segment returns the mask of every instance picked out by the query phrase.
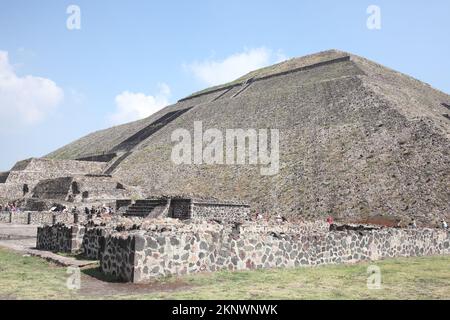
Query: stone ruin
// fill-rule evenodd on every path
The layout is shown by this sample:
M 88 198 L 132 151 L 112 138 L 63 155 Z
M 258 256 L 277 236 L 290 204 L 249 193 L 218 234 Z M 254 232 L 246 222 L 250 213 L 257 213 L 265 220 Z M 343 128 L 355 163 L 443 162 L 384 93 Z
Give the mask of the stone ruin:
M 60 224 L 48 225 L 38 228 L 37 248 L 59 252 L 82 253 L 85 258 L 99 260 L 101 272 L 109 277 L 118 281 L 139 283 L 154 280 L 162 277 L 223 270 L 245 270 L 275 268 L 286 268 L 327 264 L 348 263 L 386 258 L 450 254 L 450 231 L 440 229 L 403 229 L 383 228 L 372 226 L 351 226 L 332 228 L 324 221 L 292 223 L 286 222 L 249 221 L 244 211 L 239 220 L 218 220 L 214 216 L 188 219 L 170 218 L 149 218 L 112 216 L 92 219 L 82 224 Z
M 407 219 L 415 218 L 418 222 L 431 225 L 443 218 L 450 219 L 450 155 L 449 151 L 450 123 L 447 115 L 450 96 L 410 77 L 353 54 L 336 50 L 330 50 L 294 59 L 252 72 L 230 83 L 203 90 L 186 97 L 146 118 L 92 133 L 54 151 L 43 158 L 20 161 L 8 172 L 0 173 L 0 200 L 21 200 L 25 210 L 33 210 L 33 205 L 43 207 L 55 198 L 64 205 L 99 204 L 129 199 L 145 199 L 154 196 L 187 194 L 207 198 L 219 196 L 224 199 L 243 200 L 259 212 L 277 212 L 289 218 L 306 217 L 321 219 L 326 215 L 335 215 L 352 220 L 379 215 Z M 193 121 L 202 121 L 203 132 L 209 129 L 225 130 L 238 128 L 256 130 L 268 128 L 280 129 L 279 160 L 283 165 L 276 178 L 261 175 L 259 166 L 247 163 L 240 165 L 174 165 L 171 156 L 174 144 L 170 136 L 179 127 L 193 132 Z
M 42 249 L 65 252 L 81 252 L 89 258 L 100 260 L 102 272 L 123 281 L 139 282 L 163 276 L 224 269 L 237 270 L 355 262 L 388 257 L 449 254 L 449 231 L 433 229 L 402 229 L 349 226 L 337 226 L 331 232 L 323 220 L 326 215 L 338 216 L 347 222 L 378 219 L 410 221 L 414 217 L 421 226 L 431 226 L 450 215 L 450 155 L 449 151 L 450 121 L 442 113 L 448 111 L 450 97 L 421 82 L 362 58 L 345 52 L 331 50 L 291 60 L 253 72 L 231 83 L 198 92 L 141 120 L 92 133 L 51 153 L 44 158 L 34 158 L 18 162 L 10 171 L 0 173 L 0 201 L 14 201 L 22 211 L 0 213 L 0 222 L 39 224 L 37 246 Z M 280 128 L 280 160 L 283 166 L 276 178 L 261 175 L 257 167 L 249 164 L 221 166 L 175 165 L 171 162 L 171 133 L 178 128 L 191 129 L 194 121 L 202 121 L 204 129 L 261 128 Z M 47 212 L 53 206 L 70 208 L 75 205 L 79 208 L 103 205 L 114 206 L 119 215 L 100 218 L 79 214 Z M 283 224 L 247 221 L 253 212 L 281 213 L 292 222 Z M 233 202 L 213 199 L 218 195 Z M 297 221 L 308 218 L 311 222 Z

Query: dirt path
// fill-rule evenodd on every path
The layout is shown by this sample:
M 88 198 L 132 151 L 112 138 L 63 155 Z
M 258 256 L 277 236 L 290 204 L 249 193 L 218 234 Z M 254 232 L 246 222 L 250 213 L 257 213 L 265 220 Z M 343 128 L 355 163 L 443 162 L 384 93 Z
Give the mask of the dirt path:
M 62 266 L 70 266 L 81 267 L 97 263 L 95 261 L 79 260 L 72 257 L 67 257 L 58 255 L 52 252 L 39 250 L 35 249 L 36 245 L 37 230 L 37 226 L 33 225 L 0 224 L 0 246 L 9 249 L 22 253 L 40 257 L 47 260 Z
M 37 230 L 37 226 L 30 225 L 26 225 L 6 224 L 0 223 L 0 246 L 11 249 L 17 251 L 23 252 L 27 250 L 35 248 L 36 242 Z

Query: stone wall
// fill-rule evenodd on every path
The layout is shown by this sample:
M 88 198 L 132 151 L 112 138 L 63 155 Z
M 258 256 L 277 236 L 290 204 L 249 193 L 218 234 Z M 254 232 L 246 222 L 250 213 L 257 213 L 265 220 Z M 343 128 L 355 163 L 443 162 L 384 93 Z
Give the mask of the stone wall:
M 100 227 L 93 227 L 91 228 L 86 228 L 85 232 L 83 236 L 82 244 L 83 254 L 85 258 L 89 259 L 98 260 L 101 258 L 101 254 L 105 245 L 105 237 L 111 234 L 112 230 L 108 228 Z
M 250 205 L 233 202 L 221 202 L 210 200 L 180 199 L 171 199 L 171 203 L 169 211 L 169 217 L 183 220 L 190 219 L 204 220 L 207 219 L 214 219 L 226 221 L 240 221 L 245 219 L 250 216 Z
M 28 224 L 28 216 L 29 216 L 28 212 L 11 212 L 11 223 L 14 224 Z
M 77 225 L 73 225 L 55 224 L 57 225 L 38 227 L 37 235 L 36 248 L 40 250 L 44 250 L 48 251 L 59 252 L 73 253 L 78 252 L 81 248 L 82 241 L 85 230 L 85 228 L 81 226 Z
M 172 199 L 171 202 L 171 206 L 169 210 L 169 217 L 177 219 L 185 220 L 190 218 L 192 213 L 191 209 L 191 200 L 187 199 L 186 200 L 182 199 Z
M 101 174 L 104 167 L 105 167 L 105 163 L 97 162 L 92 162 L 69 160 L 58 160 L 39 158 L 33 158 L 27 162 L 25 166 L 15 166 L 11 171 L 7 181 L 8 182 L 32 183 L 38 180 L 48 179 L 67 176 L 89 174 Z
M 118 210 L 121 208 L 126 207 L 130 207 L 128 206 L 132 205 L 133 201 L 130 199 L 119 200 L 121 199 L 117 200 L 116 201 L 115 209 Z
M 10 223 L 10 220 L 11 216 L 10 212 L 4 211 L 0 211 L 0 223 Z
M 48 199 L 81 203 L 83 202 L 102 201 L 111 201 L 119 199 L 129 199 L 132 195 L 141 196 L 140 191 L 134 187 L 125 186 L 109 176 L 99 175 L 74 175 L 76 176 L 54 178 L 50 179 L 40 180 L 32 191 L 32 197 L 36 199 Z
M 0 222 L 4 223 L 23 224 L 40 225 L 58 223 L 71 224 L 75 223 L 75 219 L 74 214 L 67 212 L 68 213 L 39 212 L 32 212 L 26 211 L 24 212 L 0 212 Z M 83 212 L 78 215 L 78 222 L 81 223 L 87 221 L 87 216 Z
M 23 197 L 23 188 L 24 184 L 22 183 L 1 183 L 0 186 L 0 198 L 5 199 L 11 200 L 15 200 L 20 198 Z
M 286 235 L 271 233 L 248 233 L 244 236 L 230 232 L 225 228 L 219 229 L 204 230 L 206 231 L 161 233 L 150 232 L 144 233 L 140 232 L 116 234 L 106 237 L 105 250 L 101 260 L 102 271 L 108 275 L 124 281 L 141 282 L 164 276 L 219 270 L 223 269 L 236 270 L 306 266 L 315 266 L 324 264 L 351 263 L 367 260 L 376 260 L 385 258 L 450 254 L 450 232 L 436 229 L 420 229 L 412 230 L 387 229 L 359 232 L 352 231 L 344 232 L 332 232 L 313 235 L 292 234 Z
M 29 212 L 29 216 L 30 216 L 29 220 L 29 224 L 33 225 L 37 225 L 52 224 L 53 222 L 53 213 L 49 212 Z
M 60 252 L 81 252 L 86 259 L 99 260 L 104 247 L 105 238 L 111 234 L 112 230 L 104 227 L 87 227 L 81 224 L 70 224 L 58 223 L 54 225 L 46 225 L 42 227 L 38 227 L 37 236 L 37 242 L 36 247 L 41 250 Z
M 272 232 L 280 234 L 298 234 L 302 235 L 307 234 L 323 234 L 329 231 L 329 224 L 325 221 L 319 220 L 317 221 L 303 221 L 295 223 L 272 223 L 265 221 L 259 221 L 256 223 L 245 223 L 239 226 L 239 231 L 242 236 L 249 234 L 261 233 L 262 234 Z
M 33 198 L 44 199 L 49 199 L 66 201 L 68 194 L 70 190 L 73 179 L 72 177 L 59 177 L 61 178 L 47 179 L 39 181 L 32 191 Z
M 125 236 L 110 236 L 105 238 L 105 247 L 101 256 L 100 267 L 103 273 L 110 276 L 115 279 L 126 282 L 140 282 L 142 277 L 140 276 L 135 277 L 136 268 L 135 267 L 135 237 L 131 235 Z M 138 248 L 141 248 L 141 244 L 139 244 Z

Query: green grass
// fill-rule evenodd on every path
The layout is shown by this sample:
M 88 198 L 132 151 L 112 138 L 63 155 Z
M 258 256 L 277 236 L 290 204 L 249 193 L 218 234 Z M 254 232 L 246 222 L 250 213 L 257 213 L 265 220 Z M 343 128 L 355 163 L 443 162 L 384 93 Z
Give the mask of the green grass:
M 73 292 L 69 291 L 65 285 L 67 277 L 65 268 L 56 267 L 44 260 L 39 258 L 24 255 L 0 248 L 0 299 L 69 299 L 74 296 Z
M 194 286 L 191 291 L 178 291 L 147 296 L 144 298 L 173 299 L 264 299 L 450 299 L 450 257 L 404 258 L 400 259 L 379 261 L 372 263 L 363 263 L 352 265 L 336 265 L 311 268 L 284 269 L 236 272 L 224 272 L 184 277 L 185 281 Z M 381 268 L 382 280 L 382 288 L 378 290 L 367 290 L 367 267 L 372 264 L 376 265 Z
M 335 265 L 310 268 L 285 269 L 231 272 L 223 272 L 191 275 L 178 278 L 167 278 L 162 281 L 167 284 L 173 283 L 182 284 L 182 287 L 175 287 L 167 291 L 149 293 L 133 294 L 132 284 L 129 290 L 111 296 L 83 296 L 66 289 L 65 282 L 67 278 L 66 269 L 54 266 L 39 258 L 23 256 L 0 248 L 0 298 L 37 299 L 83 299 L 87 298 L 128 299 L 289 299 L 450 299 L 450 256 L 443 256 L 416 258 L 403 258 L 351 265 Z M 380 290 L 367 290 L 367 266 L 374 264 L 381 268 L 382 286 Z M 84 274 L 96 276 L 98 269 L 84 270 Z

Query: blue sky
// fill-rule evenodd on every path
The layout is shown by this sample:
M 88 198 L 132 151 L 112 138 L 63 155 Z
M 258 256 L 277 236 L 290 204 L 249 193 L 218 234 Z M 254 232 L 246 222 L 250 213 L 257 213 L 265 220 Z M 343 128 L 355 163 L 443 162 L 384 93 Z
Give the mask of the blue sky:
M 9 169 L 16 161 L 33 156 L 41 156 L 90 132 L 144 116 L 197 90 L 237 77 L 256 67 L 261 67 L 284 59 L 334 48 L 358 54 L 415 77 L 448 93 L 450 85 L 450 46 L 449 1 L 380 1 L 376 0 L 332 1 L 236 1 L 110 1 L 0 0 L 0 171 Z M 81 30 L 69 30 L 65 24 L 69 16 L 65 11 L 72 3 L 81 9 Z M 370 5 L 377 5 L 381 11 L 381 30 L 369 30 L 366 24 L 369 15 L 366 11 Z

